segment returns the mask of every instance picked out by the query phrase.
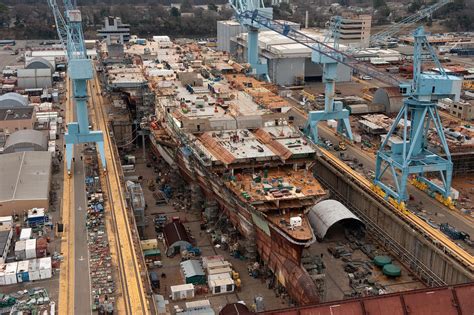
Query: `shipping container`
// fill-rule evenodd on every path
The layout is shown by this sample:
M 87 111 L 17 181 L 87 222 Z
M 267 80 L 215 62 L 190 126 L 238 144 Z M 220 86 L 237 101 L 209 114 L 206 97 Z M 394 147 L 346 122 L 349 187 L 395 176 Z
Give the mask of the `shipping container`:
M 208 270 L 208 275 L 220 274 L 225 273 L 231 274 L 232 270 L 230 267 L 224 267 L 222 268 L 212 269 Z
M 0 219 L 0 231 L 2 231 L 11 230 L 12 228 L 13 221 L 13 217 L 11 216 L 1 216 Z
M 47 255 L 48 245 L 46 238 L 42 237 L 37 239 L 36 240 L 36 257 L 39 258 L 43 257 Z
M 5 272 L 6 264 L 2 263 L 0 265 L 0 286 L 6 285 L 5 284 Z
M 208 256 L 202 257 L 202 263 L 204 268 L 207 269 L 208 264 L 212 262 L 216 262 L 220 261 L 221 262 L 225 261 L 224 257 L 221 255 L 216 255 L 212 256 Z
M 29 259 L 36 258 L 36 239 L 29 239 L 25 241 L 25 255 L 26 259 Z
M 207 263 L 207 269 L 208 271 L 214 269 L 219 269 L 227 267 L 231 267 L 232 266 L 230 262 L 226 261 L 212 261 Z
M 158 247 L 158 240 L 156 239 L 150 239 L 146 240 L 142 240 L 141 242 L 141 246 L 143 251 L 153 249 L 157 249 Z
M 28 282 L 29 280 L 29 260 L 25 260 L 23 261 L 19 261 L 17 267 L 17 282 L 19 283 L 24 282 Z
M 31 239 L 32 235 L 32 228 L 23 228 L 21 231 L 20 235 L 19 240 L 26 240 Z
M 33 259 L 29 261 L 28 274 L 29 272 L 29 280 L 31 281 L 40 280 L 39 262 L 38 259 Z
M 182 284 L 184 285 L 180 285 L 170 286 L 172 300 L 176 300 L 189 299 L 194 298 L 194 285 L 192 284 Z
M 26 241 L 24 240 L 20 240 L 15 243 L 15 255 L 17 259 L 18 260 L 22 260 L 26 259 L 26 255 L 25 251 L 26 245 Z
M 52 264 L 51 257 L 46 257 L 38 259 L 39 263 L 40 279 L 48 279 L 52 277 Z
M 8 229 L 10 230 L 0 230 L 0 263 L 5 263 L 6 260 L 9 252 L 11 243 L 12 241 L 13 233 L 13 229 Z
M 231 275 L 228 273 L 223 273 L 221 274 L 217 274 L 209 275 L 207 278 L 208 281 L 206 282 L 210 283 L 211 281 L 218 280 L 228 279 L 232 279 Z
M 17 268 L 18 264 L 17 262 L 14 262 L 6 264 L 5 273 L 5 285 L 16 284 L 17 282 L 17 278 L 16 273 L 17 275 Z
M 213 280 L 209 282 L 209 287 L 212 293 L 212 294 L 216 294 L 233 292 L 235 287 L 234 282 L 234 280 L 230 279 L 216 279 L 218 280 Z

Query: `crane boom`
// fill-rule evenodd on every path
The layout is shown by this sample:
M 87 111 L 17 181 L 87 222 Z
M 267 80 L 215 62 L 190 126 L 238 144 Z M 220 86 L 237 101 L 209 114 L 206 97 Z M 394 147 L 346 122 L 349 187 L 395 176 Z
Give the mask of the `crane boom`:
M 366 63 L 361 62 L 352 56 L 329 45 L 329 44 L 319 41 L 300 31 L 294 29 L 284 22 L 276 21 L 262 15 L 258 11 L 245 11 L 240 14 L 241 18 L 247 19 L 269 29 L 289 38 L 300 44 L 305 46 L 337 62 L 347 66 L 362 74 L 368 75 L 389 86 L 399 86 L 407 83 L 398 80 L 400 79 L 387 73 L 382 73 L 376 68 Z
M 416 13 L 410 16 L 405 18 L 398 22 L 389 26 L 382 31 L 371 36 L 369 43 L 370 46 L 374 46 L 379 45 L 384 42 L 389 38 L 398 33 L 402 29 L 411 26 L 421 20 L 432 15 L 432 13 L 439 9 L 445 5 L 453 1 L 454 0 L 442 0 L 430 6 L 420 10 Z

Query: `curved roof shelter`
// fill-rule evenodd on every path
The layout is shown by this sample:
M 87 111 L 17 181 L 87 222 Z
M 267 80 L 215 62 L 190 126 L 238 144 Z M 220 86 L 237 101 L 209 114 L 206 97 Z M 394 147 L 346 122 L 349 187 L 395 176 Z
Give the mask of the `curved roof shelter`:
M 26 63 L 25 68 L 28 69 L 49 69 L 52 71 L 54 71 L 53 65 L 50 62 L 43 58 L 39 57 L 34 57 Z
M 28 106 L 28 99 L 25 97 L 17 93 L 11 92 L 0 96 L 0 108 L 10 108 Z
M 46 134 L 36 130 L 27 129 L 25 130 L 20 130 L 13 133 L 7 138 L 4 148 L 4 153 L 8 153 L 28 151 L 47 151 L 48 147 L 48 142 Z
M 241 303 L 234 303 L 230 304 L 227 304 L 219 313 L 219 315 L 253 315 L 256 313 L 251 312 L 246 305 L 245 305 Z
M 323 239 L 330 227 L 339 222 L 343 220 L 354 220 L 359 222 L 363 224 L 361 220 L 356 216 L 340 202 L 335 200 L 324 200 L 313 206 L 308 215 L 309 217 L 310 223 L 314 230 L 318 238 Z
M 397 87 L 382 87 L 378 88 L 374 94 L 373 103 L 376 104 L 380 104 L 385 106 L 385 111 L 388 113 L 398 113 L 403 105 L 403 96 L 400 92 L 400 89 Z
M 165 241 L 167 248 L 167 255 L 172 256 L 187 248 L 188 246 L 192 246 L 191 241 L 189 237 L 185 227 L 181 222 L 176 222 L 174 221 L 164 226 L 163 233 Z

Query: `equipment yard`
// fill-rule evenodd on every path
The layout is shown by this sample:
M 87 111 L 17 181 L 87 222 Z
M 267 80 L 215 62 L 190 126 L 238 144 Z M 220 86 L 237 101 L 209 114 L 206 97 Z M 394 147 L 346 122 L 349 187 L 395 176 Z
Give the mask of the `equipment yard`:
M 104 6 L 103 1 L 84 2 L 49 0 L 32 11 L 36 17 L 47 7 L 50 30 L 31 30 L 31 18 L 10 2 L 0 9 L 2 34 L 30 34 L 58 35 L 56 40 L 0 39 L 0 314 L 175 314 L 180 315 L 295 314 L 472 314 L 474 289 L 474 33 L 446 31 L 464 29 L 468 19 L 453 20 L 461 8 L 473 12 L 464 1 L 441 0 L 431 3 L 351 4 L 310 2 L 301 0 L 273 1 L 267 8 L 261 0 L 183 1 L 170 6 L 138 3 Z M 201 25 L 193 25 L 197 21 L 210 24 L 205 37 L 199 37 Z M 191 25 L 197 29 L 183 37 L 175 36 Z M 162 23 L 148 32 L 148 24 Z M 142 22 L 131 21 L 140 13 Z

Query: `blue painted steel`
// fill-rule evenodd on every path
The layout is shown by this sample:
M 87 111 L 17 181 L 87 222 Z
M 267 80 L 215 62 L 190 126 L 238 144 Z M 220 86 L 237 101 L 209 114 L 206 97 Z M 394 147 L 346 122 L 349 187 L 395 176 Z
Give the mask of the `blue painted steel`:
M 344 59 L 344 56 L 333 50 L 327 50 L 326 48 L 333 37 L 333 49 L 339 50 L 338 36 L 342 18 L 338 16 L 332 18 L 329 31 L 326 35 L 323 42 L 325 46 L 316 43 L 312 48 L 312 62 L 320 64 L 323 64 L 323 81 L 325 85 L 325 106 L 324 111 L 310 111 L 305 129 L 307 133 L 315 143 L 319 143 L 318 130 L 318 125 L 319 121 L 325 121 L 333 119 L 337 121 L 337 132 L 352 141 L 353 137 L 349 120 L 349 111 L 343 108 L 342 102 L 334 100 L 335 96 L 335 84 L 337 73 L 337 68 L 339 61 Z M 322 54 L 323 51 L 327 54 Z
M 375 67 L 368 63 L 363 63 L 352 56 L 313 38 L 293 28 L 284 22 L 275 21 L 261 13 L 261 11 L 245 11 L 239 14 L 240 19 L 248 20 L 254 25 L 258 25 L 262 28 L 267 28 L 287 37 L 304 46 L 313 50 L 319 50 L 320 54 L 330 59 L 332 59 L 353 69 L 361 74 L 368 75 L 390 86 L 399 86 L 406 83 L 388 73 L 382 73 Z
M 272 20 L 272 8 L 265 8 L 263 0 L 229 0 L 229 4 L 233 8 L 236 17 L 240 24 L 246 28 L 248 32 L 247 41 L 247 61 L 251 68 L 251 73 L 258 77 L 262 77 L 269 81 L 268 72 L 268 67 L 265 59 L 259 57 L 258 50 L 258 33 L 262 26 L 254 21 L 252 16 L 253 15 L 263 15 Z M 252 12 L 252 15 L 250 15 L 242 15 L 243 12 Z
M 424 32 L 423 28 L 418 28 L 414 33 L 415 42 L 414 61 L 414 70 L 410 96 L 405 102 L 393 123 L 377 154 L 375 179 L 374 183 L 378 185 L 390 196 L 400 202 L 408 199 L 407 190 L 408 177 L 414 174 L 418 180 L 426 184 L 432 190 L 441 193 L 445 198 L 449 198 L 452 176 L 453 165 L 436 104 L 431 101 L 432 95 L 444 81 L 449 79 L 441 66 L 437 57 L 429 43 Z M 421 74 L 422 64 L 422 52 L 423 48 L 427 49 L 436 64 L 442 73 L 437 76 L 443 80 L 433 81 L 431 77 Z M 434 126 L 434 130 L 439 139 L 441 152 L 447 157 L 442 157 L 428 148 L 428 136 L 431 126 Z M 394 133 L 402 121 L 403 123 L 402 143 L 392 143 L 389 149 L 390 138 Z M 424 175 L 428 173 L 435 173 L 439 175 L 442 185 L 436 184 Z M 386 182 L 384 175 L 388 170 L 391 175 L 392 185 Z M 427 84 L 435 84 L 431 90 L 426 88 Z M 409 117 L 412 122 L 408 132 Z
M 83 143 L 96 143 L 103 167 L 106 168 L 106 164 L 103 140 L 103 135 L 101 131 L 89 131 L 89 124 L 87 102 L 88 98 L 87 81 L 93 78 L 93 69 L 91 61 L 88 59 L 83 34 L 81 13 L 70 0 L 63 0 L 65 13 L 63 17 L 55 0 L 47 0 L 52 10 L 55 20 L 57 31 L 62 44 L 66 48 L 68 59 L 68 71 L 69 77 L 72 81 L 73 91 L 73 96 L 76 109 L 77 122 L 72 122 L 68 124 L 68 129 L 65 135 L 66 149 L 66 160 L 68 172 L 70 172 L 73 156 L 73 145 Z

